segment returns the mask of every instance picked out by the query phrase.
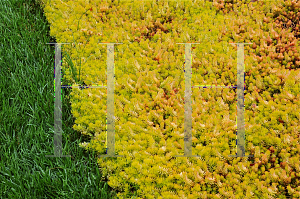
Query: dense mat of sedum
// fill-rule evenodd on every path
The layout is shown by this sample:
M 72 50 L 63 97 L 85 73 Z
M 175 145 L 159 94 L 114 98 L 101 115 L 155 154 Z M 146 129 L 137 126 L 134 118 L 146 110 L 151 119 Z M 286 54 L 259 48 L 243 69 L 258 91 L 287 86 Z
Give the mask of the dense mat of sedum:
M 76 42 L 76 45 L 63 45 L 63 55 L 70 54 L 77 70 L 81 62 L 80 81 L 75 82 L 79 77 L 71 73 L 71 65 L 63 59 L 63 66 L 66 76 L 64 84 L 106 85 L 106 68 L 107 46 L 99 43 L 124 43 L 115 45 L 115 141 L 116 153 L 125 157 L 99 159 L 99 166 L 110 186 L 119 191 L 119 197 L 130 198 L 132 189 L 136 190 L 140 198 L 272 198 L 300 197 L 299 133 L 300 129 L 300 80 L 299 13 L 300 1 L 261 2 L 239 1 L 185 1 L 149 1 L 51 0 L 50 4 L 44 0 L 44 8 L 48 21 L 52 24 L 51 33 L 61 43 Z M 229 158 L 236 153 L 236 88 L 192 88 L 193 154 L 203 157 L 173 157 L 184 153 L 184 53 L 185 46 L 180 44 L 186 42 L 201 43 L 192 45 L 192 85 L 236 85 L 237 65 L 237 47 L 228 43 L 254 43 L 245 45 L 245 111 L 246 155 L 252 154 L 255 158 Z M 74 88 L 72 92 L 72 112 L 77 119 L 73 128 L 92 138 L 89 143 L 82 143 L 83 147 L 105 154 L 106 128 L 106 89 L 91 88 L 82 90 Z

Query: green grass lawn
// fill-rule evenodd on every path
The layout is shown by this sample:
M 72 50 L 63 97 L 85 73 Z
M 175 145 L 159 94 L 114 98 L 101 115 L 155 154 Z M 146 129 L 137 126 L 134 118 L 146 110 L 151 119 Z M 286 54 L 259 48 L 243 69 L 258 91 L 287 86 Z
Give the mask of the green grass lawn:
M 112 191 L 105 181 L 101 180 L 101 174 L 96 162 L 96 154 L 86 151 L 77 145 L 86 139 L 71 128 L 75 120 L 70 112 L 70 104 L 68 98 L 69 89 L 63 88 L 63 154 L 73 157 L 44 157 L 48 155 L 54 155 L 53 143 L 54 137 L 54 53 L 54 45 L 49 45 L 44 43 L 56 43 L 55 39 L 49 36 L 49 25 L 38 3 L 34 0 L 0 0 L 0 29 L 1 33 L 0 40 L 0 115 L 0 198 L 84 198 L 115 198 L 116 193 Z

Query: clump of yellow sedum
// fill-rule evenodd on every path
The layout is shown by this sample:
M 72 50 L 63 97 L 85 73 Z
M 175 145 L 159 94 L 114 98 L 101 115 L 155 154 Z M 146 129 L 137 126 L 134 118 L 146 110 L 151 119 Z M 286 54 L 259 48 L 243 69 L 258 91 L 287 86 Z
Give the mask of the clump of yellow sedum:
M 300 74 L 298 70 L 288 72 L 276 59 L 271 62 L 268 58 L 264 63 L 260 62 L 260 51 L 245 44 L 245 59 L 246 85 L 245 98 L 246 150 L 255 155 L 255 164 L 246 158 L 229 158 L 228 155 L 234 155 L 236 151 L 236 89 L 220 88 L 192 89 L 193 145 L 193 153 L 203 158 L 173 157 L 183 153 L 184 143 L 184 46 L 175 43 L 201 43 L 192 46 L 192 66 L 193 70 L 192 85 L 236 85 L 237 46 L 228 43 L 240 43 L 261 42 L 261 48 L 267 49 L 262 35 L 274 21 L 263 24 L 259 19 L 269 16 L 266 10 L 267 4 L 263 6 L 255 2 L 247 6 L 246 1 L 240 1 L 242 12 L 238 17 L 230 12 L 225 16 L 215 11 L 224 8 L 224 2 L 190 1 L 139 1 L 135 3 L 128 1 L 92 1 L 78 0 L 74 1 L 42 0 L 46 16 L 51 25 L 50 34 L 62 43 L 76 43 L 71 45 L 63 45 L 63 53 L 69 53 L 78 70 L 81 62 L 81 80 L 87 85 L 107 85 L 106 78 L 107 46 L 98 43 L 124 43 L 115 47 L 114 61 L 115 73 L 115 145 L 116 153 L 125 157 L 99 159 L 98 163 L 104 177 L 108 179 L 108 185 L 119 191 L 118 198 L 131 197 L 131 188 L 135 187 L 139 197 L 154 198 L 234 198 L 282 196 L 283 190 L 292 179 L 295 185 L 286 188 L 293 197 L 300 197 L 299 181 L 295 180 L 300 170 L 299 161 L 300 146 L 295 133 L 299 131 L 299 105 Z M 74 128 L 91 137 L 90 143 L 80 143 L 83 148 L 96 150 L 103 154 L 106 147 L 106 89 L 73 89 L 71 94 L 72 112 L 76 119 Z M 77 84 L 71 74 L 69 64 L 64 61 L 63 65 L 68 83 Z M 254 17 L 246 12 L 252 13 L 257 12 Z M 278 118 L 285 122 L 279 124 Z M 280 87 L 283 81 L 284 88 Z

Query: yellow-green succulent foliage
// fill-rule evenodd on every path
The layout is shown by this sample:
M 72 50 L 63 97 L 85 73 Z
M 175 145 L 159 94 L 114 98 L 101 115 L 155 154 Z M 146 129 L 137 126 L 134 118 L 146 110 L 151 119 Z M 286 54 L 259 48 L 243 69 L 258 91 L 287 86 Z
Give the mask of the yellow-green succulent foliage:
M 80 82 L 76 82 L 71 72 L 71 66 L 64 58 L 62 67 L 65 73 L 64 84 L 107 85 L 106 77 L 107 63 L 107 45 L 98 43 L 124 43 L 115 45 L 114 61 L 115 81 L 115 145 L 116 153 L 125 157 L 98 159 L 99 166 L 108 184 L 119 192 L 118 198 L 129 198 L 132 194 L 132 189 L 136 188 L 139 198 L 271 198 L 300 197 L 299 133 L 300 129 L 300 73 L 299 20 L 300 1 L 270 1 L 262 2 L 213 0 L 167 1 L 146 0 L 132 1 L 117 0 L 113 1 L 87 0 L 42 0 L 46 16 L 51 25 L 50 36 L 55 36 L 58 43 L 76 43 L 71 45 L 63 45 L 62 49 L 64 57 L 69 54 L 77 70 L 81 69 Z M 184 99 L 185 83 L 184 76 L 185 46 L 179 43 L 199 43 L 192 45 L 192 85 L 237 85 L 237 45 L 228 43 L 254 43 L 245 45 L 245 113 L 246 155 L 253 154 L 254 159 L 227 157 L 236 153 L 236 88 L 192 88 L 192 96 L 193 154 L 202 157 L 173 157 L 184 153 Z M 107 93 L 105 88 L 96 88 L 80 89 L 74 88 L 71 93 L 72 113 L 76 119 L 74 129 L 91 137 L 91 142 L 80 144 L 84 148 L 96 150 L 101 154 L 105 154 L 106 130 L 106 101 Z M 294 26 L 288 25 L 293 20 Z

